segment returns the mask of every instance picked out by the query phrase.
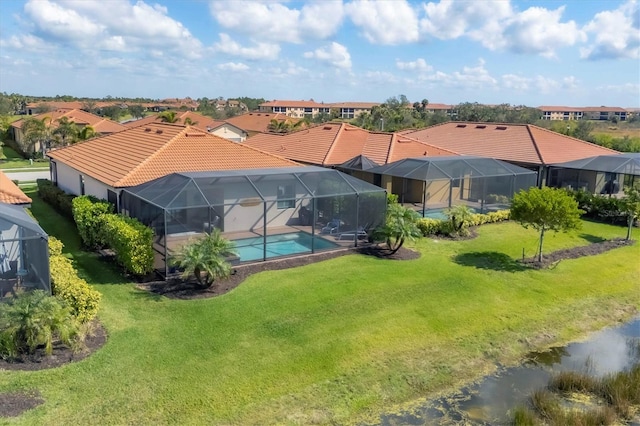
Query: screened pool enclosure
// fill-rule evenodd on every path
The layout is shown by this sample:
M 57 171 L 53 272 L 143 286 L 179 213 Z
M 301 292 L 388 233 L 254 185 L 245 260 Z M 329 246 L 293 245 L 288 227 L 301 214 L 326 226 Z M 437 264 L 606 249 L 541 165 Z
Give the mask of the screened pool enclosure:
M 392 193 L 398 195 L 400 203 L 410 204 L 424 216 L 429 217 L 433 211 L 437 212 L 455 205 L 463 204 L 480 213 L 509 208 L 513 195 L 522 189 L 527 189 L 536 185 L 537 176 L 536 172 L 497 159 L 466 156 L 444 156 L 440 157 L 420 157 L 404 159 L 393 163 L 368 169 L 367 172 L 382 175 L 382 186 Z
M 49 268 L 48 243 L 48 236 L 42 229 L 26 212 L 23 207 L 0 203 L 0 299 L 15 296 L 19 291 L 41 289 L 51 294 Z
M 289 168 L 177 173 L 122 191 L 122 212 L 136 218 L 154 230 L 155 268 L 163 274 L 172 273 L 168 260 L 175 249 L 218 228 L 224 237 L 235 242 L 238 254 L 231 262 L 259 261 L 284 256 L 316 252 L 355 245 L 368 238 L 369 232 L 384 220 L 386 208 L 386 194 L 383 189 L 335 170 L 310 166 Z

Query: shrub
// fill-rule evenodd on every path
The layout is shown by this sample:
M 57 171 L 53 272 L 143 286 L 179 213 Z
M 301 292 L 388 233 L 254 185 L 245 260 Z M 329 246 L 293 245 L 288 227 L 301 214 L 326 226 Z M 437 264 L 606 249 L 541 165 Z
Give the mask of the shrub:
M 600 195 L 595 195 L 583 190 L 577 191 L 567 191 L 578 203 L 579 208 L 585 212 L 584 216 L 593 219 L 613 223 L 625 223 L 627 217 L 623 199 Z
M 486 196 L 486 200 L 485 201 L 490 204 L 509 204 L 510 200 L 508 196 L 496 194 L 490 194 Z
M 53 295 L 62 300 L 70 309 L 73 316 L 81 323 L 85 323 L 93 319 L 97 314 L 101 297 L 101 294 L 90 286 L 84 279 L 78 277 L 77 272 L 73 266 L 71 260 L 65 257 L 62 253 L 63 244 L 54 237 L 49 237 L 49 250 L 50 272 L 52 284 Z
M 107 213 L 111 213 L 113 209 L 112 205 L 105 201 L 98 201 L 95 197 L 81 196 L 73 199 L 73 217 L 77 227 L 80 236 L 85 246 L 90 249 L 95 249 L 104 245 L 103 224 L 104 220 L 102 216 Z
M 48 296 L 42 289 L 23 293 L 0 305 L 0 356 L 4 359 L 17 357 L 21 354 L 33 354 L 39 346 L 44 346 L 46 355 L 51 355 L 54 340 L 59 340 L 66 345 L 75 347 L 79 336 L 80 327 L 79 323 L 72 315 L 70 309 L 62 304 L 54 297 Z
M 420 218 L 417 223 L 418 227 L 424 236 L 431 235 L 451 235 L 454 231 L 450 221 L 446 220 L 441 220 L 429 218 Z M 486 214 L 473 214 L 467 219 L 469 226 L 478 226 L 490 223 L 494 223 L 509 220 L 510 216 L 510 210 L 500 210 L 495 212 L 491 212 Z
M 49 204 L 58 212 L 69 219 L 73 219 L 72 201 L 75 196 L 66 193 L 50 181 L 45 179 L 37 179 L 38 194 L 41 199 Z
M 152 247 L 153 231 L 135 219 L 115 214 L 106 214 L 102 216 L 103 233 L 106 244 L 116 252 L 116 260 L 128 271 L 137 275 L 144 275 L 153 271 L 154 256 Z

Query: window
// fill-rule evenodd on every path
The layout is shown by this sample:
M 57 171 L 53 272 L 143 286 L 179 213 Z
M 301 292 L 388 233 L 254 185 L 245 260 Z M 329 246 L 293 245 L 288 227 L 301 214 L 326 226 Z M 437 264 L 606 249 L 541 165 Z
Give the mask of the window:
M 304 115 L 312 115 L 313 113 L 313 109 L 309 107 L 310 108 L 304 108 Z
M 80 195 L 85 195 L 85 180 L 83 175 L 79 175 L 80 193 Z
M 51 179 L 54 184 L 57 184 L 57 166 L 56 162 L 52 161 L 50 163 L 50 173 Z
M 319 113 L 324 114 L 329 114 L 330 112 L 330 108 L 319 108 Z
M 286 108 L 284 107 L 273 107 L 273 112 L 276 113 L 286 113 Z
M 295 208 L 295 193 L 293 185 L 279 185 L 277 193 L 277 208 L 282 209 Z
M 349 119 L 353 119 L 354 117 L 354 108 L 342 108 L 342 112 L 341 117 L 344 118 Z

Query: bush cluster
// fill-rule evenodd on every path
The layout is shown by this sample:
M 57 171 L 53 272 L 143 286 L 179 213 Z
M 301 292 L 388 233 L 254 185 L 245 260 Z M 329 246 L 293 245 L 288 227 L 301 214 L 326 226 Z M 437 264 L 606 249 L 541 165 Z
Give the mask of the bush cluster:
M 97 314 L 101 298 L 101 294 L 90 286 L 85 280 L 79 277 L 70 259 L 66 258 L 62 253 L 63 243 L 53 237 L 49 237 L 49 251 L 50 271 L 53 295 L 62 300 L 71 310 L 72 315 L 81 323 L 85 323 L 93 319 Z
M 578 203 L 579 208 L 585 212 L 584 216 L 596 220 L 618 224 L 623 224 L 627 222 L 627 214 L 625 211 L 625 201 L 621 199 L 604 195 L 595 195 L 583 190 L 576 191 L 567 191 L 574 197 Z
M 38 179 L 37 181 L 38 193 L 39 197 L 53 207 L 58 212 L 69 219 L 73 219 L 72 201 L 75 197 L 74 195 L 66 193 L 50 181 L 46 179 Z
M 128 271 L 137 275 L 144 275 L 153 271 L 154 254 L 153 253 L 153 231 L 135 219 L 115 214 L 105 214 L 101 216 L 102 232 L 106 245 L 111 248 L 116 252 L 116 260 Z
M 85 196 L 73 198 L 73 218 L 75 222 L 80 236 L 85 247 L 89 249 L 96 249 L 104 246 L 106 242 L 106 235 L 104 235 L 104 223 L 101 215 L 113 212 L 113 207 L 110 203 L 96 199 L 95 197 Z
M 152 245 L 153 231 L 135 219 L 112 213 L 112 206 L 108 203 L 89 196 L 82 196 L 74 198 L 73 207 L 74 218 L 80 235 L 85 246 L 90 249 L 105 247 L 113 249 L 116 254 L 116 259 L 128 272 L 138 275 L 144 275 L 152 271 L 154 258 Z
M 450 236 L 454 231 L 452 224 L 450 220 L 444 220 L 429 218 L 422 218 L 418 220 L 418 227 L 424 236 L 433 235 L 443 235 Z M 509 220 L 510 214 L 510 210 L 499 210 L 501 211 L 492 212 L 485 214 L 472 214 L 469 219 L 468 226 L 479 226 L 484 224 L 493 223 Z

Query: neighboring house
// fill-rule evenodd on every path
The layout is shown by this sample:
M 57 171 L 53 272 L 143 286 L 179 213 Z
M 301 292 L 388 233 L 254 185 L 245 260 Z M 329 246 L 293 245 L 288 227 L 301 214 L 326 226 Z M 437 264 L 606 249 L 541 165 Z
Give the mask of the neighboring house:
M 48 242 L 48 235 L 26 211 L 23 207 L 0 202 L 0 301 L 17 296 L 22 291 L 40 289 L 51 295 Z
M 457 112 L 454 105 L 443 104 L 435 103 L 428 103 L 425 109 L 425 111 L 432 113 L 442 113 L 449 117 L 455 117 L 457 114 Z
M 125 188 L 141 184 L 175 172 L 223 170 L 298 166 L 295 162 L 273 155 L 245 145 L 232 142 L 193 127 L 187 127 L 183 125 L 154 122 L 139 126 L 111 135 L 97 138 L 71 146 L 55 150 L 47 153 L 51 160 L 51 180 L 66 192 L 78 195 L 92 195 L 110 202 L 118 207 L 120 191 Z
M 582 108 L 583 113 L 585 118 L 589 120 L 602 120 L 604 121 L 609 120 L 615 117 L 620 121 L 627 121 L 627 113 L 626 109 L 618 107 L 608 107 L 602 106 L 600 107 L 586 107 Z
M 330 114 L 334 108 L 338 111 L 338 117 L 345 119 L 352 119 L 365 112 L 370 112 L 372 107 L 379 105 L 379 103 L 351 102 L 335 103 L 318 103 L 313 100 L 303 101 L 274 100 L 261 104 L 259 108 L 260 112 L 277 113 L 296 118 L 312 118 L 319 114 Z
M 619 154 L 616 151 L 532 125 L 520 124 L 477 123 L 467 122 L 448 122 L 412 132 L 402 133 L 408 137 L 427 142 L 441 148 L 450 150 L 462 155 L 469 155 L 493 158 L 534 170 L 538 172 L 539 185 L 545 184 L 549 165 L 600 155 Z
M 618 107 L 607 107 L 603 106 L 599 107 L 577 107 L 555 106 L 541 106 L 537 108 L 542 111 L 543 114 L 541 118 L 543 120 L 579 120 L 583 119 L 590 120 L 609 120 L 615 117 L 620 121 L 626 121 L 628 116 L 628 112 L 626 109 Z
M 395 133 L 373 132 L 345 123 L 328 122 L 317 126 L 287 134 L 277 134 L 261 133 L 246 140 L 245 144 L 298 162 L 334 168 L 339 168 L 342 164 L 359 156 L 363 156 L 376 165 L 380 165 L 406 158 L 422 156 L 456 155 L 456 152 Z M 358 177 L 377 184 L 372 177 L 356 173 L 351 173 Z
M 229 118 L 224 121 L 226 123 L 240 129 L 244 132 L 244 138 L 242 141 L 259 133 L 265 133 L 269 132 L 269 127 L 272 121 L 275 120 L 279 122 L 288 121 L 295 124 L 301 120 L 289 117 L 284 114 L 276 113 L 250 112 L 244 114 Z
M 0 203 L 3 203 L 16 205 L 20 205 L 28 207 L 32 201 L 30 197 L 26 196 L 22 190 L 8 177 L 0 170 Z
M 190 121 L 190 126 L 226 139 L 236 142 L 242 142 L 247 138 L 248 134 L 242 129 L 227 122 L 214 119 L 192 111 L 176 111 L 177 124 L 183 124 Z M 151 123 L 158 123 L 163 122 L 159 115 L 152 115 L 141 119 L 129 121 L 123 124 L 129 128 L 147 125 Z
M 52 131 L 57 127 L 57 120 L 66 117 L 70 121 L 74 122 L 78 129 L 81 130 L 86 126 L 90 126 L 98 133 L 102 135 L 106 135 L 118 132 L 126 129 L 126 126 L 111 120 L 107 118 L 98 116 L 79 109 L 58 109 L 49 112 L 36 115 L 30 118 L 42 120 L 50 127 Z M 22 127 L 27 117 L 11 123 L 10 130 L 14 140 L 21 150 L 26 151 L 29 147 L 25 146 L 24 139 L 24 134 Z M 39 151 L 41 148 L 39 144 L 33 147 L 33 151 Z
M 37 102 L 26 104 L 25 115 L 35 115 L 39 114 L 39 109 L 43 108 L 43 107 L 51 111 L 61 109 L 66 109 L 71 110 L 75 109 L 82 110 L 89 112 L 86 108 L 89 103 L 85 101 L 46 101 L 42 102 Z M 116 105 L 120 105 L 123 109 L 127 106 L 116 102 L 108 102 L 100 101 L 98 102 L 93 102 L 94 112 L 99 111 L 103 108 Z

